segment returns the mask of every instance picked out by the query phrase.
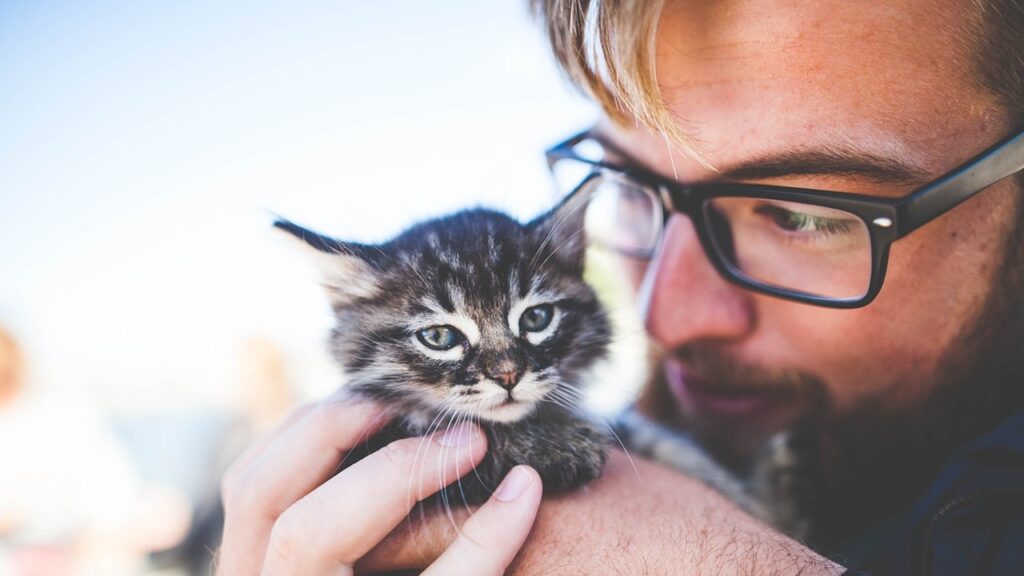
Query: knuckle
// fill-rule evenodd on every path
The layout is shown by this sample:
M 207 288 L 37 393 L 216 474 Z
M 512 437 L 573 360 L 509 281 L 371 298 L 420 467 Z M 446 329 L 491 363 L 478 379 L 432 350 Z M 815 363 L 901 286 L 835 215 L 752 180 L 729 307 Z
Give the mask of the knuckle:
M 221 496 L 223 500 L 234 498 L 245 481 L 246 477 L 250 475 L 253 467 L 255 458 L 249 456 L 256 456 L 249 453 L 254 449 L 250 446 L 248 450 L 233 460 L 224 472 L 220 479 L 219 487 Z
M 410 474 L 414 471 L 417 449 L 419 439 L 406 438 L 394 441 L 385 446 L 381 451 L 383 455 L 390 464 L 396 468 L 399 473 Z M 420 460 L 423 460 L 422 454 Z
M 485 526 L 478 516 L 474 515 L 464 524 L 461 537 L 468 546 L 482 552 L 501 550 L 503 539 L 493 530 L 494 526 Z
M 226 503 L 230 500 L 233 500 L 238 488 L 238 477 L 240 473 L 233 465 L 225 472 L 220 481 L 219 488 L 222 501 Z
M 326 399 L 314 403 L 305 413 L 302 417 L 308 424 L 321 429 L 324 427 L 337 422 L 341 416 L 339 403 Z
M 226 501 L 235 499 L 238 493 L 244 489 L 252 473 L 253 462 L 245 461 L 242 457 L 234 461 L 225 471 L 220 480 L 219 488 L 222 500 Z
M 310 547 L 309 535 L 305 529 L 305 523 L 301 521 L 300 515 L 291 507 L 279 517 L 272 527 L 268 547 L 268 555 L 272 555 L 279 561 L 286 565 L 300 560 Z
M 332 406 L 324 401 L 319 401 L 302 414 L 296 426 L 300 433 L 309 437 L 312 441 L 320 443 L 325 442 L 337 435 L 345 421 L 344 415 L 336 406 Z
M 253 503 L 258 499 L 257 488 L 256 484 L 247 478 L 248 475 L 239 474 L 235 474 L 230 476 L 226 475 L 222 481 L 221 488 L 222 499 L 226 508 L 238 508 L 243 509 L 250 508 Z
M 269 573 L 288 573 L 303 574 L 310 573 L 311 566 L 320 566 L 315 572 L 319 574 L 324 567 L 330 567 L 329 573 L 349 576 L 353 575 L 352 560 L 343 559 L 344 553 L 339 550 L 337 545 L 339 540 L 337 532 L 323 530 L 324 523 L 323 512 L 313 503 L 300 501 L 284 511 L 273 525 L 267 545 L 267 566 L 273 566 Z
M 291 519 L 295 516 L 286 511 L 270 530 L 270 540 L 267 545 L 267 556 L 272 557 L 286 565 L 301 558 L 303 544 L 300 529 L 296 521 Z
M 247 473 L 233 466 L 226 471 L 220 482 L 220 491 L 225 507 L 232 506 L 240 500 L 252 498 L 250 496 L 243 497 L 252 487 L 252 482 L 246 482 Z
M 289 413 L 289 417 L 302 417 L 323 401 L 310 401 L 303 403 L 295 408 Z
M 324 412 L 334 417 L 343 414 L 356 408 L 359 404 L 356 399 L 349 395 L 340 395 L 334 394 L 321 399 L 311 404 L 311 411 Z
M 276 516 L 277 510 L 272 510 L 270 505 L 266 487 L 253 476 L 252 472 L 228 474 L 222 479 L 221 488 L 222 500 L 225 511 L 243 511 L 248 515 L 260 515 L 272 517 Z
M 333 397 L 328 397 L 312 404 L 302 417 L 305 424 L 322 433 L 329 434 L 350 426 L 354 416 L 358 421 L 358 415 L 353 413 L 354 407 L 350 400 Z

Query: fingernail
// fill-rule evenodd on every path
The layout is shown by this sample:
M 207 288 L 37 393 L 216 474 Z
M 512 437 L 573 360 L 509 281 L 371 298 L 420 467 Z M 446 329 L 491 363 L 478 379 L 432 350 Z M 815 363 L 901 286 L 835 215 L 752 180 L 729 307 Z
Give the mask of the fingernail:
M 514 501 L 524 493 L 531 483 L 530 474 L 521 467 L 517 466 L 511 470 L 499 487 L 496 492 L 497 499 L 506 502 Z
M 473 442 L 479 435 L 478 429 L 473 425 L 466 423 L 461 423 L 453 428 L 446 430 L 442 435 L 435 435 L 436 441 L 443 446 L 448 447 L 462 446 Z

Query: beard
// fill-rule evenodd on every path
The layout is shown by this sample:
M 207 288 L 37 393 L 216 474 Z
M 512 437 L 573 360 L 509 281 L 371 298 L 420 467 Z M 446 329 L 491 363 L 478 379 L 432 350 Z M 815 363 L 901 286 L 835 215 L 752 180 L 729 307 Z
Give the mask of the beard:
M 652 418 L 688 431 L 721 463 L 740 475 L 748 475 L 757 467 L 759 477 L 765 477 L 765 450 L 758 451 L 774 432 L 785 431 L 792 460 L 785 464 L 788 486 L 798 492 L 784 496 L 794 502 L 808 530 L 807 542 L 822 551 L 833 549 L 875 523 L 908 510 L 940 470 L 945 460 L 959 447 L 993 429 L 1024 406 L 1024 224 L 1008 239 L 986 303 L 967 325 L 954 349 L 947 350 L 926 387 L 930 394 L 915 402 L 893 403 L 893 392 L 879 392 L 839 411 L 833 407 L 823 381 L 807 373 L 770 371 L 740 363 L 715 347 L 697 342 L 660 355 L 678 359 L 722 391 L 766 391 L 799 407 L 799 417 L 787 422 L 785 429 L 754 430 L 755 439 L 738 437 L 737 430 L 696 418 L 684 419 L 677 412 L 663 373 L 655 374 L 638 406 Z M 1019 211 L 1024 217 L 1024 200 Z M 915 387 L 926 383 L 905 383 Z
M 800 461 L 806 461 L 806 477 L 795 482 L 796 486 L 816 485 L 808 497 L 809 523 L 813 528 L 812 539 L 830 548 L 884 518 L 904 513 L 923 492 L 955 450 L 993 429 L 1024 406 L 1024 362 L 1021 358 L 1023 340 L 1019 291 L 1011 299 L 1002 297 L 990 303 L 963 337 L 963 348 L 947 352 L 933 382 L 932 392 L 919 403 L 894 406 L 884 396 L 869 397 L 843 413 L 833 413 L 827 408 L 795 426 L 792 436 L 793 451 Z

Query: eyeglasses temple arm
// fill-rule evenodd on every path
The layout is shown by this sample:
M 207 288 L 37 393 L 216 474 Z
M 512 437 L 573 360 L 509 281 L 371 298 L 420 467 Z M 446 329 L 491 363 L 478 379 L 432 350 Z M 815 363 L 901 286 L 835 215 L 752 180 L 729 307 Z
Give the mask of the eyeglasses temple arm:
M 899 238 L 906 235 L 996 182 L 1024 169 L 1024 130 L 1016 135 L 997 144 L 939 180 L 908 196 L 900 208 L 903 212 L 899 228 Z

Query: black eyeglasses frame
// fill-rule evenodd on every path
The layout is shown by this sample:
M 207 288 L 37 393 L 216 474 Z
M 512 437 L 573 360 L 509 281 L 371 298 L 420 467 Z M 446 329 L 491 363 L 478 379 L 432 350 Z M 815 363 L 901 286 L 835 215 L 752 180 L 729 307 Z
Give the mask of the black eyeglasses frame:
M 899 198 L 888 198 L 845 192 L 732 182 L 683 183 L 660 176 L 639 166 L 628 166 L 582 157 L 574 149 L 582 140 L 593 139 L 605 149 L 624 158 L 630 157 L 595 135 L 593 129 L 587 129 L 549 148 L 545 153 L 551 171 L 559 161 L 568 159 L 618 174 L 649 188 L 661 203 L 664 221 L 673 212 L 687 214 L 694 226 L 706 255 L 719 273 L 733 283 L 756 292 L 819 306 L 848 309 L 866 306 L 878 295 L 885 277 L 890 247 L 893 242 L 907 235 L 995 183 L 1024 169 L 1024 130 L 1013 133 L 952 170 Z M 824 297 L 762 283 L 738 270 L 721 252 L 715 244 L 704 208 L 708 200 L 721 197 L 756 198 L 803 203 L 844 211 L 859 217 L 868 229 L 871 243 L 871 277 L 866 292 L 858 297 L 844 299 Z M 585 183 L 598 176 L 596 170 L 574 188 L 570 195 L 586 188 Z

